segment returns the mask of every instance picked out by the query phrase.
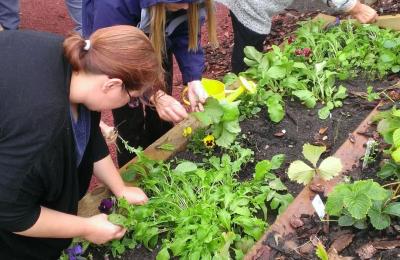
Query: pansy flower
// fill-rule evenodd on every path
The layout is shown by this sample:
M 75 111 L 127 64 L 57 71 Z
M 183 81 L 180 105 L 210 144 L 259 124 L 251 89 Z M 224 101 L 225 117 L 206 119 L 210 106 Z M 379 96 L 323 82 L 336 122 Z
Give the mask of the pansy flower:
M 191 127 L 187 127 L 185 128 L 184 128 L 183 132 L 183 136 L 186 137 L 190 136 L 192 133 L 192 128 Z
M 208 136 L 204 137 L 203 142 L 206 148 L 211 149 L 215 146 L 215 137 L 212 135 L 206 135 Z
M 67 255 L 69 260 L 77 260 L 82 253 L 83 255 L 83 250 L 81 245 L 79 244 L 78 244 L 64 250 Z
M 108 214 L 112 213 L 113 208 L 114 204 L 114 202 L 113 198 L 107 198 L 102 200 L 98 208 L 101 213 Z

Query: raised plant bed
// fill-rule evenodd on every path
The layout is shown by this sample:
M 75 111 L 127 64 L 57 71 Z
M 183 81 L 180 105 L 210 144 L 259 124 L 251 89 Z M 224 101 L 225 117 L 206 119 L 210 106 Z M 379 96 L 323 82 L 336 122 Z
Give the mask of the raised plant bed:
M 348 87 L 353 92 L 355 97 L 346 100 L 344 107 L 332 111 L 332 117 L 326 121 L 318 121 L 315 110 L 309 110 L 297 103 L 288 100 L 286 116 L 281 123 L 273 125 L 267 121 L 264 111 L 259 114 L 259 118 L 247 120 L 241 123 L 242 131 L 245 135 L 243 143 L 255 151 L 255 161 L 270 159 L 275 153 L 286 153 L 288 163 L 299 157 L 303 143 L 307 142 L 327 145 L 331 152 L 336 151 L 335 156 L 341 159 L 345 170 L 350 170 L 364 154 L 365 136 L 357 134 L 367 129 L 371 115 L 367 116 L 373 108 L 374 104 L 369 103 L 357 95 L 365 90 L 366 81 L 350 81 Z M 307 214 L 312 215 L 313 211 L 310 201 L 315 194 L 306 186 L 288 208 L 275 222 L 249 253 L 244 258 L 249 259 L 268 259 L 271 255 L 271 247 L 266 246 L 265 240 L 273 233 L 275 238 L 285 237 L 294 231 L 290 224 L 290 220 L 296 215 Z M 160 159 L 165 160 L 174 156 L 176 152 L 184 150 L 187 139 L 181 135 L 186 127 L 191 126 L 193 130 L 200 126 L 199 122 L 191 118 L 179 124 L 145 150 L 146 155 L 153 159 Z M 110 195 L 106 188 L 99 188 L 84 197 L 81 202 L 78 213 L 83 216 L 90 216 L 98 213 L 97 207 L 102 199 Z M 154 259 L 155 253 L 150 254 L 142 249 L 127 252 L 122 259 L 148 259 Z M 295 195 L 301 190 L 301 186 L 290 184 L 284 172 L 283 170 L 277 174 Z M 313 183 L 328 193 L 333 186 L 340 181 L 340 176 L 329 182 L 319 182 Z M 239 174 L 239 179 L 247 179 L 252 176 L 254 165 L 250 163 Z M 166 151 L 158 148 L 161 144 L 170 143 L 175 147 L 174 151 Z M 196 159 L 189 153 L 181 153 L 178 157 Z M 375 88 L 382 88 L 393 83 L 375 83 Z M 331 21 L 335 18 L 323 16 L 327 20 Z M 125 171 L 129 163 L 120 170 Z M 99 258 L 104 252 L 100 251 Z

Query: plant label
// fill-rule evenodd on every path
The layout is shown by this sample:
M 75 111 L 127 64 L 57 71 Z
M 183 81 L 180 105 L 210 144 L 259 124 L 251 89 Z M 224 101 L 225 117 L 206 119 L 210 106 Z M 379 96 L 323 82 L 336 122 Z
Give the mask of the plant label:
M 321 219 L 323 219 L 325 215 L 325 206 L 319 195 L 316 195 L 312 201 L 312 204 L 317 214 L 320 218 Z

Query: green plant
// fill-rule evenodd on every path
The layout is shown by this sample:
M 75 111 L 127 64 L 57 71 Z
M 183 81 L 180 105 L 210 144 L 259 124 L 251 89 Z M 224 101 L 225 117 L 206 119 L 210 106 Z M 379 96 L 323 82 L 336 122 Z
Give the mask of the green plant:
M 391 221 L 391 216 L 400 216 L 400 202 L 393 202 L 394 197 L 392 192 L 385 189 L 377 183 L 371 180 L 361 180 L 350 184 L 344 183 L 337 185 L 329 195 L 326 205 L 326 210 L 329 215 L 339 217 L 338 224 L 342 226 L 350 226 L 354 225 L 356 228 L 363 229 L 367 227 L 368 219 L 374 228 L 380 230 L 384 229 L 390 225 Z
M 304 185 L 310 183 L 314 176 L 318 176 L 325 180 L 329 180 L 336 176 L 340 173 L 342 169 L 342 165 L 340 159 L 333 157 L 325 158 L 317 168 L 317 163 L 319 160 L 321 155 L 326 151 L 326 147 L 315 146 L 308 144 L 303 144 L 303 156 L 311 163 L 313 167 L 311 167 L 302 161 L 298 160 L 291 163 L 288 170 L 288 175 L 290 179 Z
M 232 252 L 239 258 L 244 255 L 254 242 L 261 237 L 267 225 L 266 220 L 270 209 L 282 212 L 293 199 L 291 195 L 286 193 L 286 188 L 283 184 L 271 171 L 280 167 L 284 159 L 283 155 L 274 156 L 271 161 L 265 160 L 257 164 L 253 178 L 249 180 L 241 182 L 235 179 L 235 174 L 241 169 L 242 165 L 250 160 L 253 153 L 249 150 L 234 146 L 237 151 L 231 151 L 231 156 L 225 154 L 220 158 L 214 156 L 199 164 L 187 161 L 179 162 L 174 168 L 171 164 L 153 161 L 152 166 L 153 170 L 151 174 L 141 175 L 138 181 L 141 186 L 151 198 L 147 204 L 140 206 L 129 205 L 126 200 L 120 199 L 115 213 L 109 216 L 111 222 L 127 227 L 128 231 L 124 239 L 110 244 L 112 252 L 117 255 L 128 247 L 140 243 L 149 248 L 154 248 L 160 238 L 163 233 L 162 248 L 156 258 L 160 260 L 176 257 L 183 259 L 198 259 L 203 258 L 226 259 L 230 258 Z M 147 163 L 149 159 L 142 154 L 139 157 Z
M 215 137 L 217 145 L 222 147 L 227 148 L 234 142 L 236 137 L 241 130 L 239 124 L 239 111 L 238 106 L 239 102 L 228 102 L 225 100 L 219 101 L 213 98 L 208 98 L 204 107 L 204 111 L 195 113 L 195 116 L 206 126 L 210 125 L 211 133 Z
M 379 28 L 373 25 L 360 25 L 349 22 L 343 22 L 333 28 L 325 29 L 323 21 L 310 21 L 302 23 L 288 42 L 283 47 L 272 46 L 271 50 L 265 53 L 258 52 L 254 47 L 245 47 L 245 62 L 250 68 L 241 74 L 256 81 L 259 89 L 272 92 L 274 96 L 273 100 L 279 95 L 279 101 L 268 105 L 272 107 L 279 107 L 279 117 L 271 118 L 272 122 L 278 122 L 283 118 L 284 112 L 283 97 L 296 97 L 309 108 L 314 108 L 318 101 L 325 105 L 318 112 L 320 119 L 325 119 L 329 116 L 332 109 L 342 106 L 342 100 L 347 97 L 346 90 L 343 86 L 335 86 L 336 77 L 341 80 L 351 79 L 358 75 L 372 79 L 381 78 L 389 73 L 400 71 L 400 40 L 399 33 Z M 257 111 L 256 107 L 265 104 L 256 102 L 253 97 L 249 109 L 243 108 L 244 114 L 252 116 Z M 369 92 L 368 99 L 378 98 L 373 92 Z M 230 74 L 226 79 L 233 79 Z
M 329 260 L 329 257 L 327 252 L 325 248 L 320 241 L 317 245 L 316 252 L 316 254 L 320 260 Z

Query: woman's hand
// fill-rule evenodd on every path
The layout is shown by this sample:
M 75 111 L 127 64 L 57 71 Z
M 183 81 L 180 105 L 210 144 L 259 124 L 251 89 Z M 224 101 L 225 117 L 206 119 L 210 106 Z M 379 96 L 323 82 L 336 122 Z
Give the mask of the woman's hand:
M 148 198 L 141 188 L 124 186 L 124 189 L 123 187 L 120 193 L 119 191 L 118 197 L 124 197 L 130 204 L 141 205 L 145 204 L 148 200 Z
M 87 222 L 84 228 L 85 230 L 83 237 L 84 239 L 96 244 L 103 244 L 109 241 L 114 239 L 118 239 L 122 238 L 126 231 L 126 229 L 120 226 L 115 225 L 108 221 L 108 216 L 105 214 L 100 214 L 89 218 L 85 221 Z
M 202 111 L 204 110 L 203 105 L 207 99 L 208 95 L 204 88 L 200 80 L 196 80 L 188 83 L 188 96 L 190 103 L 191 107 L 191 111 L 197 112 Z
M 357 1 L 357 2 L 353 8 L 349 10 L 349 12 L 348 13 L 362 23 L 374 23 L 378 16 L 376 11 L 372 8 L 368 6 Z
M 188 116 L 186 109 L 182 106 L 183 105 L 171 96 L 161 91 L 159 91 L 156 95 L 155 99 L 153 102 L 160 117 L 162 119 L 169 122 L 178 123 L 184 119 Z

